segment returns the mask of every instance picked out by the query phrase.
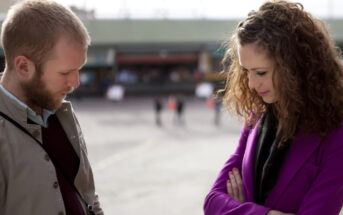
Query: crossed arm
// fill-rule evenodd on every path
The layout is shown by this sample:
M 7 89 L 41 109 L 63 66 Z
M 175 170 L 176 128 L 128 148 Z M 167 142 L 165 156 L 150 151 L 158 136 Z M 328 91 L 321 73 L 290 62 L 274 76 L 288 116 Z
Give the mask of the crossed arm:
M 237 168 L 233 168 L 228 174 L 230 179 L 226 182 L 227 192 L 230 197 L 239 202 L 244 203 L 245 201 L 245 199 L 243 189 L 243 183 L 238 169 Z M 296 214 L 289 213 L 285 213 L 278 211 L 274 210 L 270 210 L 267 214 L 268 215 L 294 215 Z
M 293 183 L 288 185 L 294 190 L 293 194 L 301 200 L 301 202 L 295 202 L 291 203 L 300 205 L 293 205 L 297 210 L 292 212 L 300 215 L 319 214 L 329 214 L 331 215 L 338 214 L 342 207 L 343 203 L 343 171 L 337 171 L 343 169 L 343 126 L 334 132 L 321 144 L 322 148 L 318 148 L 319 152 L 313 155 L 318 157 L 310 157 L 318 163 L 314 164 L 310 162 L 299 173 L 300 179 L 295 178 L 295 180 L 305 183 L 308 188 L 301 190 L 301 193 L 297 194 L 298 183 Z M 241 174 L 246 175 L 243 168 L 243 162 L 246 150 L 246 146 L 249 136 L 252 140 L 257 135 L 246 128 L 243 128 L 236 151 L 230 157 L 220 172 L 204 202 L 204 215 L 286 215 L 290 215 L 280 211 L 276 211 L 266 205 L 261 205 L 254 203 L 251 194 L 251 184 L 246 184 L 246 180 L 242 180 Z M 311 144 L 316 138 L 302 134 L 298 141 L 298 146 L 304 147 L 303 144 Z M 292 193 L 288 193 L 290 199 Z

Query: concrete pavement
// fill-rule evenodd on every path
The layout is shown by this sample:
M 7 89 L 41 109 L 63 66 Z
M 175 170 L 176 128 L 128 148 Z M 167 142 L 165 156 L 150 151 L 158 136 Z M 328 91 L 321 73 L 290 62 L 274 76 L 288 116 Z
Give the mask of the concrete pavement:
M 153 99 L 129 99 L 123 102 L 112 102 L 101 99 L 71 100 L 83 130 L 88 148 L 89 157 L 93 167 L 96 186 L 103 209 L 107 215 L 131 215 L 135 214 L 150 215 L 198 215 L 203 214 L 202 207 L 205 196 L 222 166 L 236 147 L 242 123 L 228 114 L 223 110 L 220 127 L 214 125 L 214 111 L 206 108 L 205 101 L 193 99 L 186 101 L 185 122 L 183 126 L 176 125 L 173 121 L 174 116 L 172 111 L 166 109 L 166 100 L 162 114 L 162 127 L 156 126 L 153 109 Z

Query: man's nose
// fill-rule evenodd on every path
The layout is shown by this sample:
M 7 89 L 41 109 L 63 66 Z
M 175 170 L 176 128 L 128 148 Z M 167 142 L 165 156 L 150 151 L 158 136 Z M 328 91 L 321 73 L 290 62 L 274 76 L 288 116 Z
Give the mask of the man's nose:
M 69 84 L 70 87 L 76 88 L 80 85 L 79 78 L 79 71 L 75 71 L 77 72 L 73 72 L 75 73 L 70 77 Z

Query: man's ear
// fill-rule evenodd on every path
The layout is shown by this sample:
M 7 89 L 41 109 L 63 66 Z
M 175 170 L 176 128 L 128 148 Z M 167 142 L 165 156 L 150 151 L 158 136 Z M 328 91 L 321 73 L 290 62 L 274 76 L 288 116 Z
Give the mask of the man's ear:
M 21 78 L 26 79 L 31 77 L 34 73 L 35 69 L 35 64 L 29 59 L 25 56 L 22 55 L 15 57 L 14 61 L 15 69 L 16 72 L 20 79 Z

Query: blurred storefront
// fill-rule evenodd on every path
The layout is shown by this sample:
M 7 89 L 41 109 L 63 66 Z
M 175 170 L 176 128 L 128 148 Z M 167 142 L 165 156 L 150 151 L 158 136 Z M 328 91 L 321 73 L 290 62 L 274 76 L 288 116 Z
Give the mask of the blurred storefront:
M 194 94 L 197 85 L 201 83 L 211 83 L 216 90 L 225 84 L 225 75 L 219 73 L 222 69 L 221 62 L 225 49 L 222 45 L 231 35 L 237 24 L 238 20 L 84 20 L 93 40 L 92 45 L 89 49 L 88 62 L 82 71 L 87 77 L 81 89 L 87 94 L 98 95 L 104 95 L 108 87 L 114 84 L 122 86 L 125 90 L 125 95 L 157 95 L 179 94 Z M 331 32 L 337 44 L 343 47 L 343 31 L 341 27 L 343 20 L 327 20 Z
M 155 95 L 184 94 L 194 94 L 196 86 L 202 82 L 209 82 L 216 86 L 224 83 L 224 76 L 218 74 L 221 69 L 220 62 L 224 52 L 220 47 L 222 43 L 228 36 L 237 23 L 236 21 L 178 20 L 84 20 L 92 38 L 92 44 L 89 49 L 87 63 L 81 72 L 81 86 L 78 90 L 78 95 L 104 95 L 109 87 L 113 85 L 121 85 L 125 90 L 125 95 Z
M 161 95 L 176 94 L 180 93 L 185 94 L 193 94 L 197 84 L 201 82 L 210 82 L 217 86 L 224 78 L 218 74 L 221 69 L 220 62 L 223 53 L 217 54 L 218 47 L 214 50 L 209 50 L 199 46 L 179 46 L 180 49 L 171 48 L 167 45 L 161 45 L 154 48 L 144 45 L 134 47 L 127 46 L 121 46 L 114 48 L 104 48 L 100 49 L 90 48 L 88 55 L 88 62 L 81 71 L 81 82 L 80 93 L 90 95 L 103 95 L 109 87 L 114 84 L 124 86 L 126 95 Z
M 92 38 L 92 43 L 88 51 L 88 59 L 87 63 L 80 72 L 80 86 L 73 96 L 101 96 L 105 95 L 109 87 L 114 85 L 121 86 L 125 91 L 125 96 L 138 95 L 149 95 L 194 94 L 197 85 L 204 83 L 211 83 L 216 90 L 225 84 L 225 74 L 220 74 L 221 68 L 221 60 L 224 54 L 223 42 L 229 39 L 237 24 L 237 20 L 120 20 L 100 20 L 87 18 L 83 20 Z M 343 48 L 343 20 L 327 20 L 332 35 L 337 45 Z M 4 54 L 0 47 L 0 70 L 4 69 Z

